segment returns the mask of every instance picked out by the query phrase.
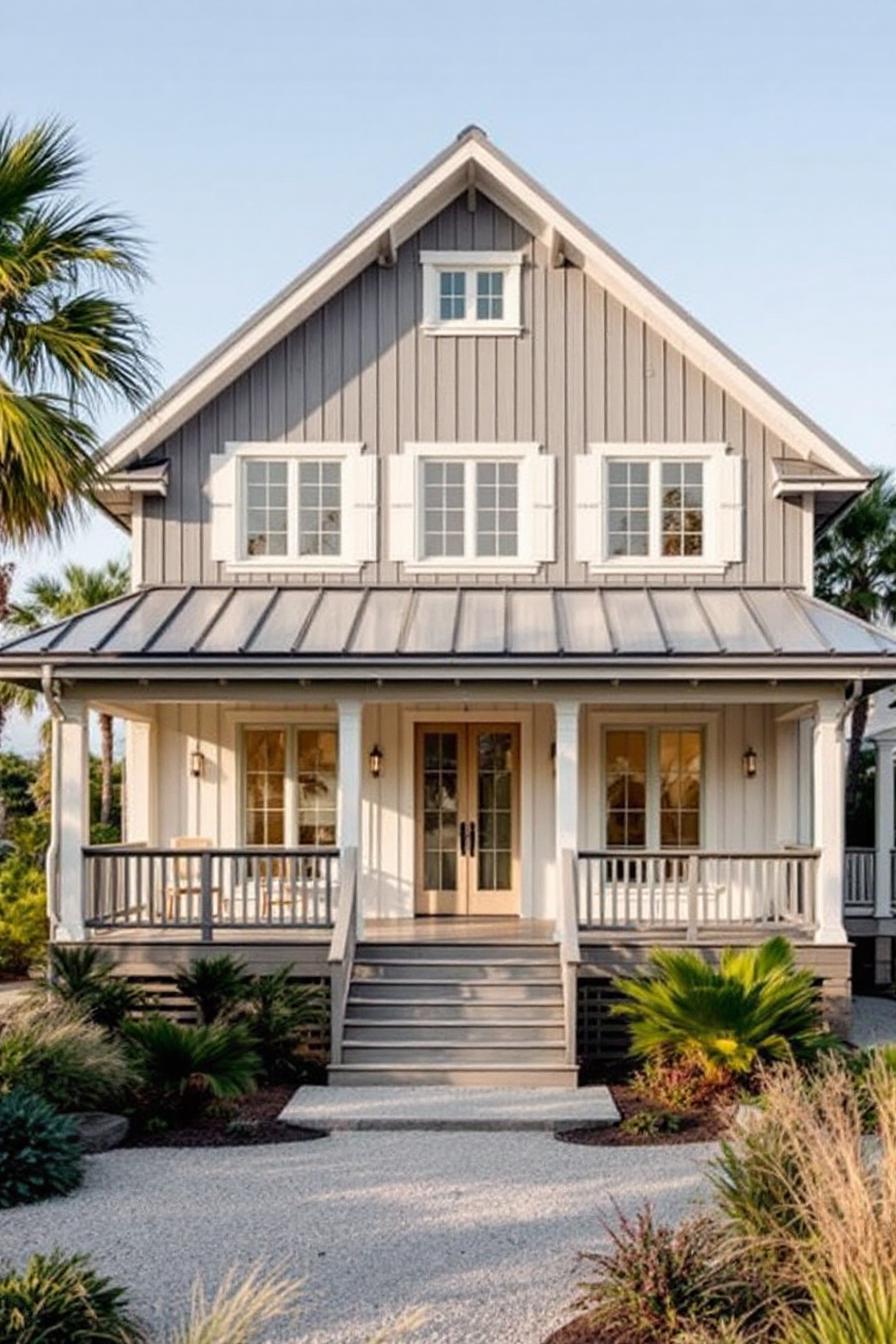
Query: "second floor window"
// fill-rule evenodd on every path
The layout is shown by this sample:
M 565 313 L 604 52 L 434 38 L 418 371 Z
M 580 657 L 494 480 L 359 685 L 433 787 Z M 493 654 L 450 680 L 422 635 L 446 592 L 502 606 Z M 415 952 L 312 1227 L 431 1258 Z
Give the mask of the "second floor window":
M 423 330 L 434 335 L 519 335 L 521 328 L 521 280 L 522 256 L 520 252 L 458 251 L 423 251 L 420 255 L 423 272 Z
M 450 460 L 425 459 L 422 463 L 422 554 L 425 559 L 454 558 L 468 560 L 480 558 L 516 558 L 519 553 L 519 465 L 516 461 Z
M 698 558 L 703 555 L 704 515 L 703 463 L 699 461 L 610 459 L 607 463 L 607 554 L 610 559 L 629 557 L 677 558 Z
M 304 459 L 297 461 L 249 457 L 244 464 L 243 513 L 244 556 L 248 559 L 297 556 L 302 559 L 321 558 L 338 559 L 342 551 L 342 463 L 337 460 Z

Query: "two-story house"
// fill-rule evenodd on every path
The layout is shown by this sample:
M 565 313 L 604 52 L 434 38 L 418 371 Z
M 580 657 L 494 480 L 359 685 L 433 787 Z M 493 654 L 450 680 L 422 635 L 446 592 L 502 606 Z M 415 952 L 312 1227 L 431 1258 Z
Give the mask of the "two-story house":
M 831 1005 L 849 1000 L 849 949 L 843 923 L 843 722 L 853 696 L 896 677 L 896 641 L 812 597 L 813 539 L 870 480 L 867 470 L 472 127 L 110 442 L 104 504 L 132 534 L 133 593 L 3 648 L 0 675 L 44 688 L 53 718 L 54 826 L 48 863 L 54 938 L 102 941 L 129 974 L 161 983 L 178 961 L 235 948 L 256 968 L 285 963 L 333 983 L 332 1081 L 574 1082 L 576 1058 L 601 1053 L 608 980 L 659 942 L 692 942 L 707 950 L 783 930 L 823 983 Z M 87 712 L 103 708 L 127 721 L 127 831 L 124 845 L 91 847 L 86 816 Z

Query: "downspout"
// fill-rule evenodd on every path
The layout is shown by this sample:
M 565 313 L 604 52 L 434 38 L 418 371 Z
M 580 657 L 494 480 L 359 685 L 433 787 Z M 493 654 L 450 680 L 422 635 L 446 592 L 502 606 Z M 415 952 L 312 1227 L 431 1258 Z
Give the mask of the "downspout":
M 43 664 L 41 674 L 41 686 L 52 723 L 51 752 L 51 826 L 50 839 L 45 862 L 49 918 L 52 928 L 58 923 L 59 897 L 59 837 L 61 753 L 59 749 L 59 724 L 65 721 L 65 717 L 61 702 L 58 682 L 53 681 L 51 664 Z

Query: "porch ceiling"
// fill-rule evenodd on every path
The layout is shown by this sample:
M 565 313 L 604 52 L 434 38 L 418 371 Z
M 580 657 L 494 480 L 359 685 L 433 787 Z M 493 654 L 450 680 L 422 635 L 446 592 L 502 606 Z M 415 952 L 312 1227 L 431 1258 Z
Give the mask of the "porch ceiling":
M 152 586 L 0 646 L 0 672 L 12 674 L 26 665 L 127 664 L 246 663 L 295 665 L 400 663 L 422 665 L 523 662 L 528 665 L 681 662 L 777 663 L 794 661 L 816 666 L 871 660 L 880 674 L 896 672 L 896 638 L 794 588 L 695 586 L 506 589 L 495 587 L 289 587 L 245 586 Z

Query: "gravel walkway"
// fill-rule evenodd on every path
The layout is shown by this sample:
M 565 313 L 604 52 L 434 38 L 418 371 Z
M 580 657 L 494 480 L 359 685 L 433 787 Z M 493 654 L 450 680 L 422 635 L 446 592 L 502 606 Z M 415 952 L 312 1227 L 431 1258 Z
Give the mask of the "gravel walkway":
M 861 1046 L 870 1046 L 896 1041 L 896 1000 L 885 998 L 856 996 L 852 1002 L 852 1022 L 848 1038 L 855 1044 Z
M 306 1344 L 364 1344 L 381 1324 L 412 1305 L 426 1308 L 428 1319 L 409 1339 L 419 1344 L 537 1344 L 564 1319 L 582 1269 L 577 1252 L 602 1244 L 598 1216 L 612 1214 L 612 1202 L 632 1211 L 648 1198 L 665 1218 L 678 1218 L 702 1189 L 701 1169 L 714 1145 L 620 1149 L 570 1146 L 543 1134 L 342 1133 L 318 1142 L 257 1148 L 117 1151 L 90 1159 L 85 1187 L 70 1197 L 0 1213 L 0 1257 L 20 1262 L 31 1252 L 56 1246 L 94 1253 L 101 1269 L 132 1289 L 134 1303 L 151 1326 L 170 1321 L 182 1309 L 197 1274 L 215 1286 L 230 1266 L 286 1264 L 307 1283 L 299 1322 L 269 1337 Z

